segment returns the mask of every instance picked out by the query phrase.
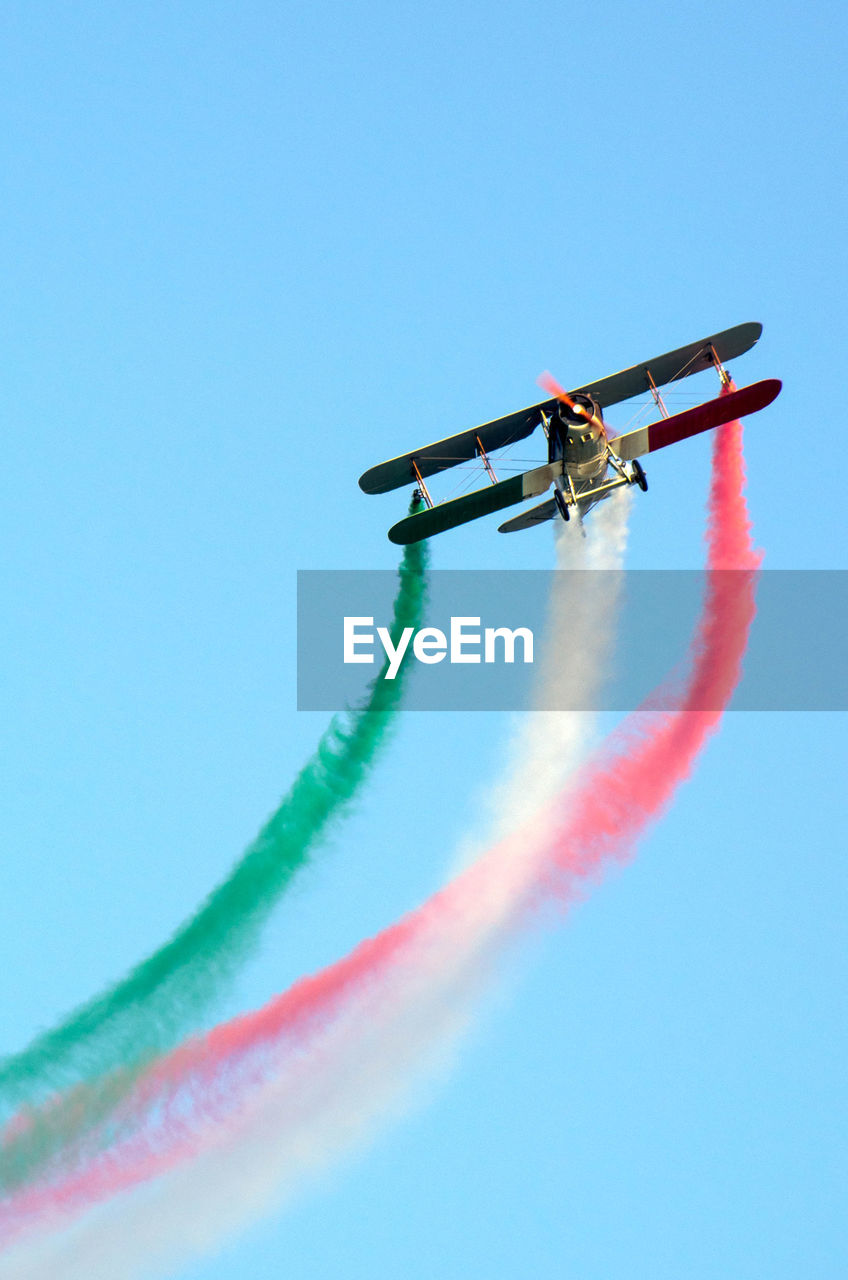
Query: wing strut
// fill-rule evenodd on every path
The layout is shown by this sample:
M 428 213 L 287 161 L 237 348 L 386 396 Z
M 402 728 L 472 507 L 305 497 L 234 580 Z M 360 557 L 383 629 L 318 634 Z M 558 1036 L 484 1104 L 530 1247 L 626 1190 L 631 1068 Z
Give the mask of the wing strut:
M 732 389 L 732 381 L 730 376 L 720 359 L 713 343 L 710 342 L 709 347 L 715 367 L 718 373 L 723 389 L 728 390 Z
M 710 359 L 716 369 L 723 389 L 727 391 L 732 388 L 732 381 L 730 376 L 719 356 L 714 344 L 711 340 L 707 345 Z M 649 367 L 645 366 L 644 372 L 647 384 L 656 406 L 665 420 L 671 416 L 664 401 Z
M 427 508 L 432 509 L 434 505 L 432 498 L 422 476 L 415 458 L 411 458 L 411 465 L 422 497 Z
M 655 403 L 664 418 L 668 418 L 670 415 L 649 368 L 646 367 L 645 372 L 649 387 Z
M 480 459 L 492 484 L 498 484 L 497 478 L 488 456 L 478 433 L 476 439 Z

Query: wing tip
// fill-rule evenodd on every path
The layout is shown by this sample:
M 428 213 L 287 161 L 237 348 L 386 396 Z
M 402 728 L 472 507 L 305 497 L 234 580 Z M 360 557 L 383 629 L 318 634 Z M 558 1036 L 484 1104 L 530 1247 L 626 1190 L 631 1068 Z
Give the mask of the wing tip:
M 361 490 L 367 494 L 377 494 L 390 491 L 387 487 L 379 483 L 379 474 L 387 464 L 378 464 L 377 466 L 370 468 L 359 477 L 358 484 Z
M 742 393 L 748 391 L 758 393 L 756 398 L 758 402 L 755 411 L 767 407 L 775 400 L 782 390 L 782 380 L 774 378 L 761 380 L 746 387 L 739 388 L 737 392 Z
M 390 541 L 396 545 L 405 546 L 424 539 L 427 534 L 417 535 L 415 529 L 415 523 L 424 512 L 419 511 L 405 517 L 390 528 L 387 535 Z

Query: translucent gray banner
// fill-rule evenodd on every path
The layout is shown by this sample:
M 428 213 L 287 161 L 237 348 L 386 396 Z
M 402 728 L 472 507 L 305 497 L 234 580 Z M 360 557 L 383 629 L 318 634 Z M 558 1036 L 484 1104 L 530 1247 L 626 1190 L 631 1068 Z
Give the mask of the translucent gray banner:
M 729 706 L 734 710 L 845 711 L 848 707 L 845 646 L 848 618 L 848 571 L 784 570 L 698 572 L 653 570 L 439 571 L 431 573 L 422 634 L 389 637 L 398 574 L 392 571 L 321 571 L 298 572 L 298 709 L 332 711 L 363 702 L 372 680 L 393 678 L 402 667 L 406 710 L 631 710 L 661 692 L 662 706 L 712 710 L 710 692 L 699 693 L 694 704 L 685 678 L 690 671 L 705 599 L 720 602 L 713 615 L 715 626 L 737 626 L 753 602 L 755 609 L 740 679 Z M 588 644 L 597 649 L 595 668 L 606 674 L 598 687 L 567 677 L 586 668 L 577 649 Z

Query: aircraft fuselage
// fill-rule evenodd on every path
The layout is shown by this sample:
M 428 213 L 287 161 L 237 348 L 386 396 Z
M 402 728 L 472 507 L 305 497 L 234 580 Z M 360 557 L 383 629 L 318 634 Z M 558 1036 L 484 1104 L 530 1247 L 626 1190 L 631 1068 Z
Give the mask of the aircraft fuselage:
M 566 473 L 578 495 L 582 489 L 594 487 L 606 474 L 608 462 L 607 442 L 600 407 L 589 395 L 578 394 L 573 397 L 575 406 L 560 404 L 548 427 L 549 462 L 564 460 Z M 556 480 L 557 486 L 567 490 L 569 481 L 564 477 Z

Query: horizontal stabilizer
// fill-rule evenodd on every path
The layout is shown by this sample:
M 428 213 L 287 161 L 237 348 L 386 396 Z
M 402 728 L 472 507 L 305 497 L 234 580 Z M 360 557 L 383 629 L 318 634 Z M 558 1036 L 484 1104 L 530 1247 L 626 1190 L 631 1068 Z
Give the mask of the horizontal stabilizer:
M 501 524 L 498 531 L 502 533 L 509 533 L 522 530 L 552 520 L 557 514 L 557 506 L 554 499 L 549 499 L 544 502 L 525 511 Z
M 562 461 L 551 464 L 547 464 L 535 469 L 406 517 L 391 528 L 388 535 L 392 542 L 403 545 L 416 542 L 532 497 L 538 496 L 546 490 L 557 476 L 562 475 Z
M 781 381 L 774 379 L 767 379 L 730 393 L 673 416 L 623 434 L 610 440 L 610 448 L 624 461 L 629 461 L 677 442 L 764 408 L 774 400 L 780 391 Z

